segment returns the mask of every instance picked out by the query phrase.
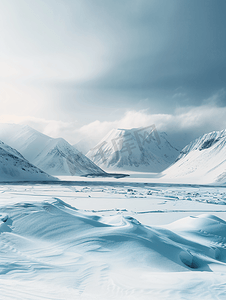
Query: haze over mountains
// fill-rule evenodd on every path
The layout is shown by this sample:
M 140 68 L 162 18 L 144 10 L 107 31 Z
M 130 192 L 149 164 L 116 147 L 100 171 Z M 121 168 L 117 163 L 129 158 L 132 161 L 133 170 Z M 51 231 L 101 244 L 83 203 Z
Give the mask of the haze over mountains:
M 157 132 L 154 127 L 150 126 L 145 128 L 121 129 L 114 129 L 93 148 L 87 154 L 87 156 L 84 155 L 62 138 L 55 139 L 43 134 L 28 126 L 13 124 L 0 124 L 1 170 L 1 178 L 8 180 L 15 177 L 29 179 L 28 170 L 31 166 L 30 174 L 34 174 L 42 180 L 51 178 L 47 174 L 58 176 L 65 176 L 95 174 L 103 175 L 107 172 L 117 171 L 118 173 L 126 171 L 149 172 L 153 172 L 161 174 L 164 181 L 167 182 L 202 183 L 211 183 L 216 182 L 221 183 L 226 181 L 226 130 L 220 131 L 216 131 L 203 135 L 191 142 L 180 152 L 169 141 L 167 134 L 163 132 Z M 88 147 L 83 140 L 80 145 Z M 19 166 L 18 171 L 15 168 Z
M 216 131 L 205 134 L 196 139 L 188 144 L 181 152 L 175 163 L 163 172 L 164 178 L 174 178 L 179 180 L 182 179 L 189 182 L 199 183 L 226 182 L 226 130 L 221 131 Z
M 153 125 L 145 128 L 121 129 L 113 129 L 108 135 L 103 138 L 101 142 L 87 153 L 87 156 L 100 167 L 106 169 L 111 168 L 119 170 L 121 169 L 138 171 L 161 172 L 173 162 L 179 154 L 179 150 L 171 145 L 167 138 L 167 133 L 158 133 Z
M 83 138 L 85 139 L 81 139 L 80 141 L 73 145 L 73 147 L 77 149 L 80 152 L 85 155 L 95 146 L 96 146 L 96 142 L 92 141 L 94 140 Z
M 104 171 L 102 170 L 91 161 L 62 138 L 55 139 L 41 133 L 28 126 L 24 126 L 15 124 L 0 124 L 0 139 L 12 147 L 16 149 L 30 162 L 49 174 L 54 175 L 82 175 L 91 173 L 96 174 L 104 173 Z

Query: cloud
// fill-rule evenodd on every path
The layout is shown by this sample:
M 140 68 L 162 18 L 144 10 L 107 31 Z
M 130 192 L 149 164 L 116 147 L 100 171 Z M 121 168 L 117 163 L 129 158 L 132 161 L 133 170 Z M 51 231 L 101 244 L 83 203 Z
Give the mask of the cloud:
M 225 117 L 226 113 L 226 108 L 209 103 L 196 107 L 186 107 L 177 109 L 171 114 L 154 114 L 148 113 L 148 110 L 128 111 L 120 118 L 113 121 L 102 121 L 97 120 L 80 127 L 77 121 L 69 122 L 54 120 L 44 119 L 26 116 L 8 115 L 2 115 L 0 118 L 0 123 L 15 123 L 28 125 L 41 132 L 55 138 L 62 137 L 66 139 L 69 143 L 74 144 L 82 140 L 86 141 L 92 147 L 99 143 L 109 131 L 115 128 L 129 129 L 149 126 L 155 124 L 156 128 L 159 132 L 163 131 L 167 133 L 170 140 L 174 146 L 181 148 L 194 139 L 205 133 L 213 131 L 226 129 L 226 121 Z
M 38 118 L 28 116 L 6 115 L 1 115 L 0 118 L 0 123 L 12 123 L 24 125 L 27 125 L 42 133 L 52 137 L 54 138 L 58 138 L 62 137 L 66 139 L 67 141 L 73 144 L 75 140 L 77 140 L 78 136 L 77 129 L 78 125 L 76 121 L 74 122 L 66 122 L 55 120 L 49 120 Z
M 226 121 L 225 117 L 226 113 L 226 108 L 210 105 L 204 105 L 197 107 L 187 107 L 176 110 L 174 114 L 150 114 L 145 111 L 128 111 L 121 119 L 111 122 L 106 122 L 95 121 L 80 128 L 77 132 L 84 138 L 94 140 L 97 144 L 112 128 L 119 128 L 128 129 L 148 126 L 155 124 L 157 130 L 166 132 L 173 144 L 180 148 L 184 146 L 192 140 L 207 132 L 226 129 Z
M 37 116 L 41 111 L 44 116 L 46 110 L 48 110 L 52 103 L 52 99 L 51 92 L 46 88 L 41 89 L 36 86 L 32 85 L 28 85 L 24 83 L 20 82 L 14 81 L 1 80 L 0 85 L 1 112 L 4 116 L 5 114 L 20 115 L 30 115 Z
M 0 4 L 0 80 L 1 115 L 27 116 L 44 120 L 56 120 L 54 132 L 53 121 L 47 121 L 48 127 L 43 120 L 43 128 L 56 136 L 62 132 L 71 142 L 82 136 L 93 136 L 96 140 L 112 127 L 141 126 L 154 122 L 160 129 L 165 128 L 173 132 L 174 128 L 199 128 L 205 123 L 206 129 L 213 128 L 213 122 L 222 123 L 221 117 L 214 120 L 218 106 L 226 107 L 226 35 L 225 0 L 192 0 L 188 1 L 172 0 L 127 0 L 123 1 L 81 0 L 54 1 L 2 0 Z M 179 106 L 191 106 L 189 112 L 175 111 Z M 150 108 L 150 113 L 139 111 L 143 108 Z M 114 116 L 117 121 L 112 120 L 112 111 L 117 111 Z M 198 109 L 203 109 L 204 118 Z M 76 124 L 76 132 L 71 128 Z M 207 122 L 208 117 L 211 127 Z M 220 124 L 215 124 L 218 129 Z
M 225 32 L 226 20 L 223 12 L 226 8 L 226 2 L 220 0 L 217 5 L 214 0 L 202 1 L 176 1 L 143 1 L 136 13 L 126 12 L 126 5 L 121 8 L 126 17 L 122 26 L 123 30 L 126 34 L 126 38 L 120 40 L 119 49 L 114 64 L 101 75 L 84 84 L 84 88 L 96 88 L 108 90 L 109 94 L 118 92 L 127 94 L 131 101 L 138 101 L 140 96 L 150 99 L 149 103 L 158 102 L 164 104 L 166 109 L 174 108 L 181 103 L 181 99 L 187 96 L 183 101 L 190 102 L 190 105 L 202 105 L 202 100 L 220 89 L 225 88 L 226 76 L 226 37 Z M 174 97 L 174 92 L 178 87 L 182 87 L 184 92 Z M 221 102 L 226 106 L 226 96 Z M 137 93 L 138 97 L 134 97 Z
M 50 0 L 46 1 L 12 0 L 4 0 L 0 2 L 0 27 L 1 31 L 0 52 L 1 56 L 0 65 L 0 78 L 27 80 L 58 81 L 72 81 L 79 82 L 90 79 L 99 75 L 109 66 L 111 60 L 106 58 L 116 47 L 116 43 L 114 43 L 114 38 L 109 38 L 114 32 L 110 25 L 104 12 L 98 9 L 106 6 L 99 3 L 93 5 L 87 1 L 78 0 L 74 1 L 69 0 L 63 1 Z M 106 23 L 103 28 L 103 19 L 106 19 Z

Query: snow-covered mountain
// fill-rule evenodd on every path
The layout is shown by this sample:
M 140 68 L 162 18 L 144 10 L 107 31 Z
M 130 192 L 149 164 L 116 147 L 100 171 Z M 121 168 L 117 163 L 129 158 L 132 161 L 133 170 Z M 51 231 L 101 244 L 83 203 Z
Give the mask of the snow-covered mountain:
M 62 138 L 57 139 L 52 139 L 48 141 L 42 151 L 33 159 L 33 163 L 39 167 L 44 170 L 48 170 L 49 173 L 53 175 L 71 175 L 94 174 L 100 174 L 104 172 L 89 159 L 84 155 L 77 150 Z
M 175 160 L 179 153 L 177 149 L 173 147 L 167 139 L 167 133 L 158 133 L 153 125 L 145 128 L 121 129 L 113 129 L 97 146 L 90 150 L 87 154 L 88 157 L 99 166 L 105 169 L 112 169 L 121 168 L 125 170 L 145 171 L 154 172 L 159 172 L 165 169 Z
M 182 150 L 180 154 L 175 163 L 163 172 L 166 178 L 175 178 L 179 180 L 184 179 L 191 183 L 203 183 L 222 182 L 226 182 L 226 130 L 221 131 L 215 131 L 201 136 L 190 143 L 184 148 Z
M 55 180 L 57 179 L 47 174 L 38 168 L 27 161 L 19 152 L 0 141 L 0 181 L 38 181 Z
M 0 124 L 0 139 L 12 147 L 16 149 L 29 161 L 33 164 L 49 174 L 54 175 L 83 175 L 91 173 L 96 174 L 105 173 L 89 159 L 77 150 L 62 138 L 55 139 L 41 133 L 28 126 L 13 124 Z
M 80 141 L 73 145 L 73 147 L 79 151 L 83 154 L 86 155 L 92 147 L 93 148 L 96 144 L 96 143 L 90 139 L 84 139 L 80 140 Z
M 20 158 L 20 159 L 24 159 L 24 157 L 15 149 L 11 147 L 4 143 L 5 142 L 0 141 L 0 145 L 1 149 L 5 150 L 5 151 L 14 156 L 16 156 Z

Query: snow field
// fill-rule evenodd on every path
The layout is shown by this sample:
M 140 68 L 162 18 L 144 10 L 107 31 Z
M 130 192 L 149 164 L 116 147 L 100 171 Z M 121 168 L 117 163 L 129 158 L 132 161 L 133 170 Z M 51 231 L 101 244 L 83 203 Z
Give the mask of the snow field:
M 226 295 L 226 225 L 225 188 L 192 186 L 188 187 L 172 186 L 155 186 L 131 185 L 125 186 L 118 184 L 100 185 L 83 182 L 76 185 L 63 183 L 49 184 L 0 185 L 0 293 L 3 299 L 190 299 L 225 299 Z M 183 218 L 179 219 L 177 214 L 183 214 Z M 173 219 L 174 223 L 167 223 Z

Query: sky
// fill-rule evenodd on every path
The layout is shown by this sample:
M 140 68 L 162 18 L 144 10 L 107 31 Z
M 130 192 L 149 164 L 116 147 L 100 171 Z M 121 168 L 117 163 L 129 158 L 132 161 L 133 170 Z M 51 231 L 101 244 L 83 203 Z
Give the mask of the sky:
M 158 131 L 163 130 L 170 134 L 175 142 L 185 144 L 200 135 L 209 131 L 226 129 L 226 7 L 226 0 L 77 0 L 0 0 L 0 99 L 1 103 L 0 122 L 27 124 L 44 133 L 54 137 L 63 137 L 73 144 L 82 139 L 93 139 L 95 143 L 114 127 L 127 128 L 146 126 L 155 124 Z

